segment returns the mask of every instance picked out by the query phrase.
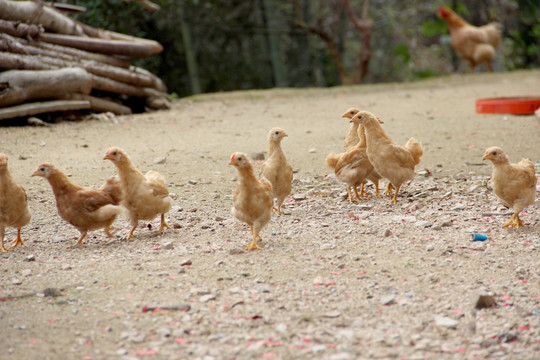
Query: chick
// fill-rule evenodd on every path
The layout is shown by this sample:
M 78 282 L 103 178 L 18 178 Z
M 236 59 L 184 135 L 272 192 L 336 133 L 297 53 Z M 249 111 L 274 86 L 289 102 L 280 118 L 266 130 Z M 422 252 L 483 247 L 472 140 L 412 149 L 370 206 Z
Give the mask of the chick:
M 514 213 L 510 220 L 503 225 L 503 227 L 516 228 L 522 228 L 523 224 L 518 214 L 526 207 L 533 204 L 535 200 L 537 179 L 534 168 L 534 164 L 529 159 L 523 159 L 516 164 L 511 164 L 508 157 L 502 149 L 498 147 L 490 147 L 485 152 L 483 159 L 492 161 L 493 166 L 492 177 L 493 189 L 495 194 L 504 206 L 512 209 Z
M 249 225 L 253 236 L 253 240 L 247 247 L 248 250 L 260 249 L 256 241 L 262 229 L 271 219 L 273 206 L 273 191 L 271 182 L 264 177 L 257 179 L 254 173 L 253 168 L 246 154 L 239 152 L 234 152 L 230 159 L 229 164 L 236 167 L 238 174 L 238 182 L 233 195 L 233 205 L 231 212 L 237 219 Z
M 356 145 L 352 147 L 344 153 L 337 154 L 333 153 L 328 154 L 326 158 L 326 163 L 328 167 L 334 170 L 336 178 L 347 185 L 347 189 L 349 202 L 355 201 L 352 197 L 351 188 L 353 190 L 357 200 L 360 201 L 360 196 L 358 193 L 357 187 L 361 185 L 363 186 L 366 181 L 367 176 L 373 172 L 374 168 L 368 159 L 365 147 L 360 147 L 361 144 L 359 140 Z M 359 127 L 358 131 L 362 131 Z
M 363 125 L 365 129 L 367 148 L 367 155 L 370 161 L 379 174 L 390 182 L 387 187 L 386 194 L 391 196 L 394 188 L 395 192 L 390 202 L 392 204 L 396 204 L 398 193 L 403 183 L 412 179 L 414 175 L 414 168 L 418 164 L 423 153 L 423 147 L 416 139 L 410 138 L 406 144 L 402 146 L 393 141 L 384 131 L 380 123 L 374 115 L 366 111 L 362 111 L 354 116 L 360 118 L 360 125 Z
M 5 227 L 13 227 L 17 229 L 17 237 L 11 244 L 13 248 L 19 245 L 25 245 L 21 237 L 21 228 L 27 224 L 31 218 L 31 214 L 27 202 L 27 196 L 24 188 L 15 182 L 8 169 L 8 157 L 4 154 L 0 154 L 0 237 L 1 241 L 0 252 L 11 251 L 6 249 L 4 245 Z
M 269 158 L 264 162 L 259 171 L 259 178 L 264 177 L 271 182 L 273 190 L 273 197 L 277 199 L 277 207 L 273 209 L 281 216 L 281 207 L 284 200 L 290 193 L 292 188 L 293 172 L 292 166 L 288 163 L 281 147 L 281 141 L 283 138 L 288 136 L 282 128 L 271 128 L 268 135 L 269 145 Z
M 351 125 L 347 134 L 344 140 L 344 151 L 346 151 L 357 144 L 359 140 L 359 136 L 358 127 L 359 126 L 358 122 L 351 122 L 350 121 Z M 359 112 L 359 109 L 353 107 L 348 109 L 341 117 L 351 119 Z
M 165 220 L 165 215 L 170 209 L 172 205 L 172 200 L 170 196 L 163 177 L 160 173 L 150 170 L 144 175 L 134 166 L 125 152 L 121 149 L 117 147 L 111 147 L 106 152 L 103 160 L 111 160 L 117 169 L 122 191 L 122 204 L 128 211 L 132 229 L 125 239 L 129 240 L 132 236 L 138 224 L 139 220 L 153 220 L 157 215 L 161 215 L 161 224 L 158 232 L 161 232 L 165 228 L 171 229 Z
M 103 228 L 108 238 L 113 236 L 110 232 L 110 227 L 122 209 L 109 194 L 101 189 L 80 186 L 71 182 L 67 176 L 53 165 L 45 162 L 37 167 L 32 176 L 39 176 L 47 179 L 51 186 L 56 200 L 56 204 L 58 212 L 61 218 L 68 222 L 80 231 L 81 234 L 76 244 L 80 247 L 88 231 Z

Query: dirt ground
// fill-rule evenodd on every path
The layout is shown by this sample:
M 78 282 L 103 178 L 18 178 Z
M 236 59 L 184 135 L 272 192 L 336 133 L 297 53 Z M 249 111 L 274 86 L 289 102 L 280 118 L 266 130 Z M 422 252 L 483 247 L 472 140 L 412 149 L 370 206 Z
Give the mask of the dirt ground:
M 365 359 L 469 359 L 480 358 L 535 359 L 540 355 L 540 209 L 538 201 L 521 215 L 526 227 L 516 231 L 500 228 L 508 218 L 489 187 L 490 164 L 481 160 L 486 147 L 497 145 L 504 149 L 514 163 L 525 157 L 540 164 L 540 117 L 475 114 L 475 99 L 486 97 L 540 95 L 540 71 L 490 74 L 460 75 L 407 84 L 391 84 L 320 89 L 286 89 L 203 95 L 175 102 L 171 111 L 80 122 L 63 122 L 47 127 L 9 127 L 0 129 L 0 151 L 9 155 L 9 167 L 14 178 L 26 188 L 33 217 L 22 233 L 27 246 L 0 255 L 0 359 L 235 359 L 270 358 Z M 106 149 L 113 144 L 124 149 L 141 171 L 156 170 L 164 174 L 175 203 L 167 218 L 175 229 L 156 234 L 157 219 L 149 224 L 141 222 L 133 240 L 124 241 L 130 225 L 124 215 L 114 223 L 116 238 L 108 239 L 102 230 L 91 232 L 82 247 L 65 248 L 74 244 L 80 233 L 58 216 L 50 186 L 44 179 L 30 176 L 39 163 L 50 162 L 66 172 L 78 185 L 99 186 L 117 172 L 111 162 L 102 160 Z M 352 105 L 373 112 L 385 121 L 384 128 L 393 139 L 404 144 L 411 135 L 423 143 L 425 151 L 413 181 L 404 187 L 397 205 L 391 206 L 381 197 L 350 205 L 343 196 L 345 189 L 325 167 L 325 156 L 330 152 L 340 152 L 349 123 L 339 116 Z M 290 136 L 283 141 L 283 150 L 296 171 L 292 194 L 285 202 L 285 216 L 275 216 L 262 232 L 261 251 L 245 252 L 251 232 L 230 214 L 236 171 L 226 163 L 234 151 L 266 152 L 268 129 L 281 126 Z M 486 309 L 474 309 L 480 295 L 492 296 L 497 305 Z M 471 242 L 472 232 L 488 235 L 485 242 Z M 17 231 L 9 228 L 5 240 L 12 241 Z M 145 306 L 158 310 L 142 312 Z

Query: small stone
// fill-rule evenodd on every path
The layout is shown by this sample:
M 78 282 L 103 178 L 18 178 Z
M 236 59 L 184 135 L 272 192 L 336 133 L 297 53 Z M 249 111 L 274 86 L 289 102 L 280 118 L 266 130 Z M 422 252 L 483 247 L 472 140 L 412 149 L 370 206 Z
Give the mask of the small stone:
M 395 298 L 397 297 L 393 294 L 389 294 L 381 297 L 380 302 L 383 305 L 391 305 L 395 303 Z
M 317 149 L 315 148 L 311 148 L 307 151 L 310 153 L 316 153 L 317 151 Z
M 196 180 L 190 180 L 187 182 L 191 185 L 197 185 L 198 181 Z
M 434 246 L 435 245 L 429 244 L 426 246 L 426 250 L 429 251 L 433 251 L 435 249 Z
M 25 261 L 31 262 L 36 260 L 36 258 L 34 254 L 32 254 L 28 255 L 25 259 Z
M 293 199 L 296 201 L 306 200 L 307 199 L 307 195 L 304 193 L 300 194 L 295 194 L 293 195 Z
M 453 207 L 450 209 L 453 211 L 457 211 L 466 209 L 466 206 L 460 203 L 457 204 Z
M 166 250 L 169 250 L 174 249 L 174 245 L 172 241 L 164 241 L 162 244 L 162 248 Z
M 340 316 L 341 315 L 339 311 L 329 311 L 331 312 L 326 312 L 324 315 L 324 317 L 331 318 L 336 318 Z
M 222 221 L 224 220 L 224 218 L 220 216 L 216 216 L 215 219 L 215 221 L 219 221 L 217 222 Z
M 384 233 L 384 237 L 388 237 L 392 235 L 392 231 L 390 229 L 386 229 Z
M 62 264 L 62 270 L 70 270 L 72 269 L 71 265 L 67 264 Z
M 192 261 L 189 259 L 184 259 L 186 260 L 182 260 L 180 263 L 181 266 L 192 265 Z
M 46 288 L 43 292 L 44 296 L 47 297 L 57 297 L 62 296 L 62 294 L 60 290 L 56 288 Z
M 231 249 L 229 252 L 230 255 L 236 255 L 243 254 L 245 251 L 241 249 Z
M 281 323 L 276 326 L 276 330 L 281 333 L 285 333 L 287 331 L 288 327 L 286 324 L 282 323 Z
M 12 284 L 15 285 L 21 285 L 22 283 L 22 281 L 16 278 L 15 277 L 12 281 Z
M 27 277 L 31 275 L 32 271 L 31 269 L 25 269 L 21 271 L 21 275 L 24 277 Z
M 66 240 L 67 239 L 61 236 L 57 236 L 53 238 L 53 242 L 57 243 L 60 242 L 65 242 Z
M 264 161 L 265 159 L 265 154 L 262 152 L 253 152 L 250 157 L 251 157 L 252 160 L 257 161 Z
M 428 221 L 426 221 L 420 220 L 422 221 L 417 221 L 415 224 L 416 227 L 425 228 L 431 227 L 432 225 L 432 223 Z
M 435 315 L 434 319 L 437 326 L 454 329 L 455 328 L 456 328 L 459 322 L 457 320 L 451 319 L 451 318 L 439 315 Z
M 162 156 L 155 158 L 153 162 L 155 164 L 164 164 L 166 161 L 166 157 Z
M 201 296 L 199 299 L 200 302 L 204 303 L 209 301 L 217 299 L 215 298 L 217 297 L 213 294 L 208 294 Z
M 40 119 L 36 117 L 29 117 L 27 120 L 28 125 L 37 126 L 48 126 L 51 125 L 47 123 Z
M 490 295 L 480 295 L 476 302 L 475 307 L 477 309 L 482 309 L 491 307 L 497 304 L 494 297 Z
M 124 356 L 128 354 L 128 350 L 123 348 L 121 348 L 117 350 L 116 353 L 119 356 Z

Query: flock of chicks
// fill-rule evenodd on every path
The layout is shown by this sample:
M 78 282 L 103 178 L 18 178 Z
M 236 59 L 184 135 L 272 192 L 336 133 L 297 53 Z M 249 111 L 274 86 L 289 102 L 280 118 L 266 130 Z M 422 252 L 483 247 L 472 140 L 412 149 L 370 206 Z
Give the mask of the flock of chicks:
M 165 214 L 171 209 L 172 201 L 163 177 L 158 172 L 150 170 L 144 175 L 135 167 L 125 152 L 116 146 L 107 150 L 103 159 L 112 161 L 117 170 L 118 178 L 109 178 L 101 188 L 82 187 L 70 181 L 66 175 L 52 164 L 46 163 L 39 165 L 32 175 L 46 178 L 52 187 L 60 217 L 79 230 L 81 234 L 77 242 L 80 247 L 88 231 L 103 228 L 107 236 L 111 237 L 110 228 L 123 207 L 127 210 L 132 227 L 126 238 L 131 239 L 140 220 L 151 220 L 160 214 L 161 224 L 158 233 L 169 227 L 165 220 Z M 388 182 L 385 194 L 391 198 L 390 204 L 396 204 L 398 193 L 402 185 L 413 179 L 415 166 L 419 164 L 424 151 L 420 142 L 412 138 L 403 146 L 393 141 L 384 131 L 381 120 L 369 112 L 351 108 L 341 116 L 350 119 L 351 126 L 344 141 L 344 153 L 329 153 L 325 164 L 335 172 L 336 178 L 346 184 L 349 202 L 358 201 L 367 195 L 363 186 L 368 180 L 374 183 L 376 190 L 375 196 L 379 196 L 379 180 L 385 178 Z M 281 147 L 281 140 L 288 135 L 280 128 L 272 128 L 268 134 L 269 148 L 268 158 L 261 166 L 257 177 L 247 155 L 241 152 L 233 153 L 228 164 L 237 168 L 238 180 L 234 192 L 231 213 L 239 220 L 249 225 L 253 238 L 247 250 L 261 249 L 257 243 L 261 231 L 271 219 L 273 210 L 281 216 L 281 206 L 292 190 L 293 170 L 286 158 Z M 530 160 L 522 159 L 518 164 L 511 164 L 506 154 L 498 147 L 489 147 L 482 158 L 493 163 L 492 179 L 494 192 L 504 206 L 511 208 L 514 212 L 510 220 L 502 227 L 519 228 L 523 226 L 519 213 L 535 201 L 537 179 L 535 174 L 534 165 Z M 29 223 L 31 217 L 24 188 L 15 182 L 7 168 L 7 156 L 0 153 L 0 252 L 11 251 L 4 246 L 5 227 L 17 228 L 17 237 L 11 244 L 13 248 L 24 244 L 21 235 L 21 228 Z

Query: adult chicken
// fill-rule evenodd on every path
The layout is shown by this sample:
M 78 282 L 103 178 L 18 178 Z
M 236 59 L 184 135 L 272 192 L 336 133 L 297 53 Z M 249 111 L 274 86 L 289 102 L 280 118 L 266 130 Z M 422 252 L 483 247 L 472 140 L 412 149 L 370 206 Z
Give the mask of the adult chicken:
M 273 191 L 271 182 L 264 177 L 257 179 L 252 166 L 246 154 L 241 152 L 234 152 L 230 159 L 229 164 L 236 167 L 238 175 L 238 182 L 233 195 L 233 205 L 231 212 L 237 219 L 249 225 L 253 236 L 253 240 L 247 247 L 248 250 L 261 249 L 255 240 L 260 236 L 260 231 L 271 220 L 273 205 Z
M 533 204 L 535 200 L 537 179 L 535 172 L 534 165 L 529 159 L 523 159 L 516 164 L 511 164 L 508 157 L 501 148 L 495 146 L 486 149 L 483 159 L 491 161 L 493 165 L 492 176 L 493 191 L 504 206 L 511 208 L 514 212 L 510 220 L 503 225 L 503 227 L 514 228 L 521 228 L 523 224 L 518 214 L 526 207 Z
M 493 71 L 492 64 L 492 60 L 496 54 L 496 50 L 500 43 L 501 39 L 501 31 L 500 24 L 495 22 L 483 26 L 477 27 L 469 24 L 455 12 L 445 6 L 441 6 L 438 11 L 439 16 L 443 18 L 447 23 L 450 32 L 451 44 L 455 51 L 464 59 L 469 62 L 473 73 L 477 66 L 485 62 L 487 66 L 488 71 Z
M 27 224 L 31 218 L 31 213 L 28 207 L 26 193 L 23 187 L 15 182 L 8 169 L 8 157 L 4 154 L 0 154 L 0 237 L 1 241 L 0 252 L 10 251 L 12 249 L 6 249 L 4 245 L 5 227 L 13 227 L 17 229 L 17 238 L 10 244 L 14 248 L 20 245 L 25 245 L 21 237 L 21 228 Z
M 259 178 L 263 177 L 267 179 L 272 183 L 273 195 L 276 200 L 277 208 L 273 208 L 281 216 L 281 207 L 284 200 L 291 192 L 293 176 L 293 167 L 288 163 L 281 147 L 281 142 L 283 138 L 288 136 L 284 130 L 276 127 L 271 129 L 268 134 L 269 148 L 269 155 L 267 160 L 262 165 L 259 171 Z
M 121 207 L 105 190 L 88 187 L 83 187 L 74 183 L 60 170 L 50 163 L 43 163 L 33 172 L 32 176 L 39 176 L 45 178 L 51 186 L 55 197 L 57 209 L 60 217 L 78 229 L 81 234 L 76 245 L 81 247 L 83 239 L 86 237 L 88 231 L 103 228 L 108 238 L 113 236 L 110 232 L 110 227 L 118 215 L 121 211 Z
M 398 193 L 403 183 L 412 180 L 415 166 L 419 164 L 421 156 L 423 155 L 423 147 L 417 140 L 411 137 L 404 147 L 395 142 L 388 136 L 375 116 L 369 112 L 362 111 L 355 115 L 359 120 L 365 129 L 367 147 L 366 152 L 370 162 L 381 176 L 389 180 L 386 192 L 386 195 L 392 196 L 392 190 L 396 189 L 389 204 L 396 204 Z
M 170 209 L 172 205 L 172 201 L 165 183 L 164 177 L 158 172 L 151 170 L 144 175 L 135 167 L 126 153 L 121 149 L 117 147 L 112 147 L 107 150 L 103 159 L 112 161 L 115 166 L 116 166 L 120 183 L 122 198 L 121 204 L 127 209 L 132 227 L 126 238 L 128 241 L 132 237 L 134 232 L 137 227 L 139 220 L 153 220 L 157 215 L 161 215 L 161 223 L 158 232 L 162 232 L 164 228 L 171 229 L 165 219 L 165 215 Z

